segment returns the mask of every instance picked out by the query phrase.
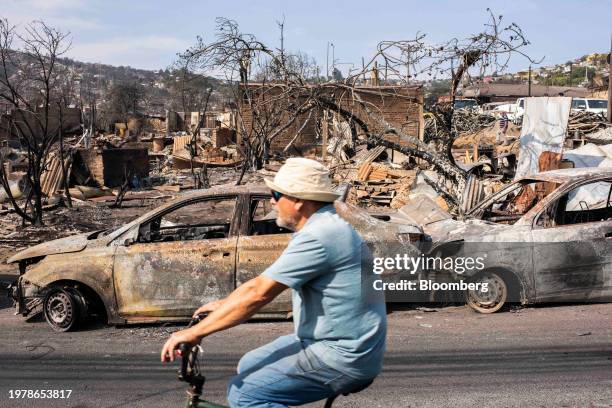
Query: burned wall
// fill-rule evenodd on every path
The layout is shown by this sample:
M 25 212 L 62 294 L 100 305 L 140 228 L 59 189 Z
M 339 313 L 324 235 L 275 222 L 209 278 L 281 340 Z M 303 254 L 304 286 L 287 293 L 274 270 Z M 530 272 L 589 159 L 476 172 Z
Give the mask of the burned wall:
M 423 92 L 420 86 L 403 87 L 393 86 L 364 86 L 355 88 L 355 99 L 349 92 L 339 96 L 342 108 L 352 112 L 366 123 L 370 131 L 380 132 L 385 128 L 371 116 L 377 117 L 387 122 L 404 134 L 422 139 L 424 127 L 423 116 Z M 398 136 L 388 134 L 385 138 L 401 145 L 407 144 Z M 367 114 L 356 99 L 364 101 L 372 115 Z M 362 135 L 358 128 L 358 135 Z
M 123 148 L 121 149 L 107 149 L 103 150 L 93 149 L 79 149 L 78 154 L 82 163 L 86 166 L 94 180 L 99 184 L 108 187 L 118 187 L 122 185 L 125 176 L 128 172 L 140 179 L 145 178 L 149 176 L 149 164 L 148 149 L 144 148 Z
M 276 127 L 272 126 L 272 119 L 280 118 L 277 126 L 281 126 L 289 120 L 291 116 L 286 113 L 282 113 L 287 104 L 285 98 L 281 96 L 283 88 L 272 85 L 253 84 L 249 86 L 252 104 L 247 103 L 246 93 L 243 88 L 243 99 L 239 105 L 237 123 L 237 144 L 244 146 L 246 137 L 255 137 L 258 130 L 264 127 L 268 129 Z M 270 142 L 270 152 L 280 152 L 288 145 L 307 119 L 308 114 L 298 115 L 294 123 L 278 135 Z M 298 139 L 294 142 L 293 146 L 300 149 L 317 144 L 316 117 L 312 117 L 303 129 Z M 256 106 L 258 113 L 254 120 L 253 111 L 250 106 Z
M 424 125 L 423 118 L 423 92 L 420 86 L 403 87 L 391 86 L 364 86 L 353 89 L 359 98 L 367 104 L 371 112 L 376 116 L 383 119 L 407 135 L 422 138 Z M 337 88 L 330 88 L 328 97 L 340 102 L 340 106 L 365 121 L 370 129 L 376 131 L 382 130 L 381 125 L 367 114 L 349 91 L 338 90 Z M 299 150 L 322 143 L 317 134 L 317 124 L 322 122 L 324 112 L 317 108 L 293 145 Z M 243 100 L 238 109 L 239 118 L 237 131 L 238 135 L 237 139 L 239 144 L 244 144 L 245 135 L 253 134 L 253 114 L 247 102 Z M 295 122 L 272 141 L 270 148 L 272 152 L 281 152 L 293 138 L 308 117 L 306 113 L 299 116 Z M 253 97 L 257 104 L 263 95 L 273 104 L 275 99 L 283 90 L 272 86 L 251 85 L 255 90 Z M 388 135 L 389 140 L 402 144 L 406 143 L 397 136 Z M 278 127 L 289 120 L 291 116 L 284 114 Z M 269 110 L 275 109 L 271 106 Z
M 15 147 L 19 145 L 20 132 L 28 138 L 41 139 L 44 135 L 44 130 L 41 125 L 45 123 L 45 116 L 44 111 L 34 112 L 13 109 L 8 113 L 0 115 L 0 141 Z M 82 117 L 80 108 L 62 108 L 62 128 L 65 135 L 82 133 Z M 49 117 L 47 126 L 49 134 L 52 134 L 58 130 L 60 126 L 60 118 L 59 109 L 54 108 L 49 111 Z M 9 125 L 13 120 L 13 129 L 9 129 Z

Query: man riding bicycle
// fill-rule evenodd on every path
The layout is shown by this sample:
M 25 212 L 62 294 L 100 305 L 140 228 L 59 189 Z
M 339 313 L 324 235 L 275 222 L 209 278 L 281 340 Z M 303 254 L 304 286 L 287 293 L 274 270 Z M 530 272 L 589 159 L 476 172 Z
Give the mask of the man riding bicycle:
M 273 180 L 264 180 L 272 190 L 272 201 L 278 213 L 276 223 L 295 232 L 286 249 L 276 261 L 259 276 L 243 284 L 224 299 L 201 306 L 195 313 L 211 312 L 205 319 L 193 327 L 174 333 L 162 348 L 161 361 L 173 361 L 177 344 L 185 342 L 195 345 L 208 335 L 237 325 L 247 320 L 261 308 L 289 287 L 293 290 L 293 316 L 295 332 L 245 354 L 239 362 L 236 376 L 229 382 L 228 399 L 232 407 L 281 407 L 301 405 L 353 390 L 370 382 L 381 370 L 386 338 L 386 311 L 382 292 L 375 292 L 370 285 L 362 285 L 362 266 L 371 266 L 369 250 L 352 226 L 337 215 L 332 203 L 338 196 L 333 190 L 327 168 L 315 161 L 302 158 L 290 158 L 280 169 Z

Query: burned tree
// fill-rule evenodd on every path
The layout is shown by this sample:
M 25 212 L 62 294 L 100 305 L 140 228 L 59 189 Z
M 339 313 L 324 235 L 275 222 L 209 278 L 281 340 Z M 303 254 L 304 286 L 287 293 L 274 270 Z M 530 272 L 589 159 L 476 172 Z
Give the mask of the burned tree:
M 101 107 L 99 114 L 99 118 L 104 127 L 109 128 L 116 122 L 123 123 L 127 126 L 130 119 L 142 116 L 142 105 L 146 95 L 147 91 L 144 86 L 134 81 L 115 84 L 109 88 L 106 94 L 106 101 Z
M 458 87 L 471 70 L 478 68 L 480 76 L 490 70 L 502 72 L 512 55 L 517 54 L 530 58 L 521 51 L 528 43 L 518 25 L 512 24 L 502 28 L 502 16 L 496 16 L 489 11 L 490 19 L 483 31 L 464 40 L 453 39 L 443 44 L 428 44 L 423 33 L 410 40 L 380 42 L 374 55 L 358 72 L 351 71 L 346 79 L 322 83 L 316 78 L 309 78 L 295 68 L 292 57 L 284 48 L 274 49 L 257 40 L 253 35 L 240 32 L 237 24 L 231 20 L 219 19 L 216 40 L 207 44 L 199 37 L 196 45 L 181 56 L 202 68 L 223 73 L 236 84 L 238 102 L 246 106 L 252 120 L 248 127 L 241 120 L 238 130 L 247 135 L 244 139 L 246 158 L 245 167 L 259 168 L 267 157 L 267 147 L 272 139 L 297 122 L 303 122 L 313 110 L 333 111 L 350 125 L 352 140 L 371 145 L 382 145 L 423 161 L 450 183 L 450 188 L 440 187 L 443 193 L 457 202 L 468 175 L 453 161 L 450 150 L 457 133 L 453 128 L 453 103 Z M 378 107 L 359 95 L 362 87 L 366 87 L 382 96 L 393 96 L 397 89 L 410 84 L 411 80 L 428 76 L 432 78 L 451 77 L 451 104 L 432 112 L 443 126 L 441 139 L 427 144 L 415 134 L 410 134 L 387 120 Z M 249 82 L 253 70 L 258 83 Z
M 67 34 L 50 27 L 41 21 L 32 22 L 20 32 L 5 19 L 0 19 L 0 99 L 10 106 L 12 111 L 9 121 L 9 131 L 17 137 L 27 153 L 28 167 L 26 176 L 29 187 L 29 192 L 22 209 L 9 190 L 8 176 L 1 165 L 1 182 L 16 212 L 26 221 L 36 225 L 43 225 L 43 193 L 41 187 L 41 177 L 47 167 L 50 154 L 61 133 L 58 106 L 66 102 L 66 93 L 62 85 L 62 68 L 57 60 L 70 48 L 70 42 Z
M 303 86 L 307 83 L 302 74 L 312 74 L 310 60 L 303 54 L 295 56 L 285 54 L 282 49 L 276 50 L 269 48 L 250 34 L 241 33 L 236 22 L 225 19 L 217 19 L 217 40 L 209 45 L 199 38 L 197 44 L 182 54 L 181 58 L 185 63 L 195 67 L 213 72 L 221 72 L 232 85 L 231 89 L 234 99 L 246 108 L 248 119 L 243 115 L 239 116 L 236 130 L 241 134 L 245 158 L 243 173 L 247 168 L 260 169 L 268 156 L 270 143 L 285 130 L 294 125 L 300 116 L 315 107 L 313 101 L 304 98 L 291 87 L 279 86 L 297 81 Z

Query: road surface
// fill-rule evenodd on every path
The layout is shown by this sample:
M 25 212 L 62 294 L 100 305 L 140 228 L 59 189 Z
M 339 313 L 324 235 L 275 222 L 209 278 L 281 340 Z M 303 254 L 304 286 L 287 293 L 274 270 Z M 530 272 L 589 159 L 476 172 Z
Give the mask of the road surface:
M 433 312 L 414 310 L 395 311 L 389 315 L 388 345 L 383 372 L 370 388 L 359 394 L 339 398 L 336 407 L 612 407 L 612 304 L 564 305 L 527 308 L 491 315 L 474 314 L 462 306 L 437 309 Z M 1 299 L 0 305 L 0 407 L 178 407 L 184 404 L 186 386 L 176 380 L 176 366 L 159 363 L 159 351 L 169 333 L 180 328 L 176 326 L 144 326 L 117 328 L 93 324 L 78 332 L 61 334 L 52 332 L 44 321 L 27 322 L 19 316 L 14 316 L 7 300 Z M 204 370 L 208 380 L 205 386 L 206 396 L 216 402 L 225 402 L 225 386 L 242 354 L 292 330 L 291 322 L 263 322 L 243 325 L 204 340 Z M 70 398 L 61 400 L 10 399 L 9 390 L 72 390 Z

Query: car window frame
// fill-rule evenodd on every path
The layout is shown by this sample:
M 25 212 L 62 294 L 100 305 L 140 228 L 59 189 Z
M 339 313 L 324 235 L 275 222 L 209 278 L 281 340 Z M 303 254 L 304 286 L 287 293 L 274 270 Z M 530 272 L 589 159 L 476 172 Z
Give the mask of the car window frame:
M 468 218 L 480 218 L 486 208 L 499 198 L 510 193 L 511 191 L 515 190 L 520 187 L 522 182 L 527 182 L 522 185 L 540 182 L 543 180 L 534 179 L 527 177 L 522 179 L 514 181 L 493 195 L 487 198 L 479 203 L 465 215 Z M 523 224 L 523 220 L 529 219 L 529 213 L 534 209 L 532 208 L 520 217 L 513 225 L 517 225 Z M 480 216 L 475 217 L 475 214 L 477 214 Z
M 253 200 L 262 199 L 269 200 L 272 198 L 270 194 L 262 193 L 253 193 L 255 194 L 250 194 L 246 197 L 244 197 L 243 208 L 243 217 L 242 224 L 243 228 L 240 229 L 240 236 L 246 237 L 269 236 L 267 235 L 253 235 L 249 233 L 251 229 L 253 220 L 252 220 L 250 212 L 250 205 Z M 270 234 L 268 235 L 276 235 L 291 234 L 289 231 L 288 233 Z
M 138 232 L 142 225 L 150 222 L 157 217 L 161 217 L 182 207 L 193 204 L 198 202 L 216 200 L 235 199 L 235 203 L 234 212 L 231 218 L 230 227 L 227 238 L 221 238 L 225 239 L 238 236 L 241 222 L 240 217 L 236 217 L 238 213 L 239 215 L 242 204 L 241 199 L 242 194 L 227 194 L 225 195 L 220 195 L 200 197 L 194 197 L 178 202 L 171 206 L 153 214 L 139 223 L 133 225 L 125 231 L 117 236 L 109 242 L 109 245 L 115 242 L 120 242 L 126 233 L 130 233 L 130 231 L 137 236 L 132 239 L 137 240 Z M 131 243 L 138 243 L 135 241 Z
M 607 181 L 612 183 L 612 176 L 608 175 L 604 175 L 600 176 L 596 176 L 591 178 L 567 182 L 565 188 L 563 184 L 557 188 L 558 189 L 545 198 L 550 199 L 534 216 L 531 223 L 532 230 L 544 230 L 554 228 L 572 227 L 599 222 L 602 221 L 593 221 L 576 224 L 555 225 L 554 227 L 546 227 L 536 226 L 537 222 L 541 215 L 553 206 L 557 206 L 560 199 L 566 194 L 575 189 L 585 185 L 602 181 Z

